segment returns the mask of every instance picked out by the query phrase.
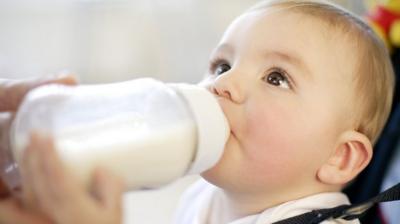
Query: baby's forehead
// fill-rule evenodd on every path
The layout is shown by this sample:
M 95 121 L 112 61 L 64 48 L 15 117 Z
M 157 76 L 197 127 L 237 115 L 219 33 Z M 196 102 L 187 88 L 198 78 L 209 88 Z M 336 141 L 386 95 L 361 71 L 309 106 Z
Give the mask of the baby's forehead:
M 317 15 L 310 15 L 300 11 L 294 11 L 271 8 L 247 13 L 239 17 L 233 24 L 233 28 L 228 30 L 228 36 L 240 36 L 244 33 L 248 34 L 250 40 L 248 41 L 252 44 L 254 49 L 261 51 L 266 51 L 266 48 L 283 49 L 301 56 L 308 53 L 308 55 L 326 55 L 333 61 L 339 62 L 341 58 L 350 57 L 341 65 L 342 69 L 345 64 L 351 65 L 349 68 L 355 67 L 360 56 L 357 43 L 358 36 L 344 25 L 330 23 L 326 18 L 321 18 Z
M 349 23 L 347 20 L 339 19 L 325 15 L 321 15 L 316 13 L 308 13 L 305 11 L 275 7 L 271 7 L 260 10 L 247 12 L 238 17 L 234 22 L 243 26 L 247 26 L 250 24 L 255 24 L 260 26 L 253 26 L 254 29 L 264 29 L 263 25 L 269 22 L 275 25 L 269 28 L 272 29 L 294 29 L 300 25 L 304 33 L 310 30 L 315 30 L 319 31 L 322 37 L 336 39 L 336 37 L 351 37 L 352 30 L 351 28 L 353 24 Z M 301 26 L 304 24 L 308 24 L 311 26 Z M 280 26 L 284 24 L 284 27 Z

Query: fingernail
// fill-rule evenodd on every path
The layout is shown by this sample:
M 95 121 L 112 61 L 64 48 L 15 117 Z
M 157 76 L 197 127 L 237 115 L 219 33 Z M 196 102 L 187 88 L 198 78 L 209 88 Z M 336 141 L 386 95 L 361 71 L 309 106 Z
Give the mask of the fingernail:
M 65 84 L 77 84 L 79 82 L 79 78 L 73 73 L 69 71 L 66 70 L 61 72 L 57 75 L 57 79 L 66 81 Z
M 48 74 L 44 76 L 43 75 L 43 80 L 46 81 L 57 80 L 62 79 L 69 78 L 73 77 L 72 73 L 69 72 L 65 70 L 66 71 L 62 71 L 55 74 Z
M 44 133 L 40 131 L 33 131 L 31 134 L 31 140 L 34 144 L 35 143 L 43 141 L 46 141 L 48 139 L 48 135 L 47 135 Z
M 55 78 L 61 78 L 59 79 L 63 78 L 70 77 L 72 76 L 72 72 L 66 69 L 65 69 L 63 70 L 62 70 L 55 75 Z

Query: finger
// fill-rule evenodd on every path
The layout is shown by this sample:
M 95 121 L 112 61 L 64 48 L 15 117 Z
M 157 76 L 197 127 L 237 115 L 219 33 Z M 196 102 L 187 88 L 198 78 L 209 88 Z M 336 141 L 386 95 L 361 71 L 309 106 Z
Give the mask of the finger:
M 35 178 L 35 193 L 42 208 L 44 213 L 59 223 L 77 223 L 77 220 L 87 219 L 97 212 L 95 212 L 98 205 L 96 205 L 88 193 L 87 188 L 65 168 L 60 157 L 55 149 L 54 143 L 50 137 L 42 136 L 35 134 L 37 135 L 32 135 L 32 143 L 36 150 L 37 156 L 40 160 L 39 166 L 34 172 Z
M 54 186 L 54 182 L 57 182 L 58 178 L 54 179 L 53 175 L 48 174 L 53 167 L 45 167 L 45 162 L 47 155 L 43 154 L 43 149 L 48 147 L 52 147 L 52 143 L 47 140 L 40 137 L 37 133 L 33 133 L 30 138 L 30 143 L 27 149 L 27 154 L 26 158 L 27 162 L 27 169 L 30 177 L 27 178 L 29 186 L 31 186 L 34 198 L 40 206 L 42 210 L 49 210 L 53 206 L 59 207 L 58 200 L 54 196 L 52 192 L 52 187 Z M 62 186 L 62 183 L 59 184 Z
M 56 180 L 50 179 L 46 171 L 43 167 L 45 156 L 42 151 L 42 149 L 48 147 L 52 147 L 49 142 L 41 137 L 37 133 L 33 133 L 30 137 L 30 141 L 28 146 L 26 150 L 26 156 L 24 159 L 27 161 L 25 171 L 28 176 L 27 180 L 27 184 L 31 189 L 25 194 L 30 193 L 33 195 L 31 201 L 28 201 L 29 205 L 31 209 L 36 211 L 41 214 L 44 214 L 54 220 L 58 219 L 60 212 L 64 209 L 58 198 L 54 196 L 52 192 L 52 188 Z M 61 182 L 59 186 L 63 186 Z
M 32 169 L 32 174 L 35 178 L 32 185 L 38 203 L 45 214 L 56 220 L 61 220 L 70 219 L 73 217 L 68 217 L 70 213 L 74 214 L 79 207 L 88 205 L 89 198 L 84 188 L 80 187 L 80 183 L 66 170 L 54 147 L 54 144 L 51 138 L 45 136 L 41 136 L 37 134 L 33 134 L 31 140 L 34 153 L 31 169 Z
M 41 161 L 40 166 L 38 171 L 43 175 L 44 181 L 46 181 L 50 191 L 46 194 L 54 194 L 55 197 L 65 197 L 71 199 L 70 197 L 74 194 L 79 184 L 77 180 L 71 175 L 65 167 L 55 148 L 53 140 L 47 136 L 42 136 L 35 134 L 33 137 L 34 144 L 37 149 L 38 156 Z M 68 194 L 71 193 L 71 195 Z
M 23 209 L 21 206 L 15 199 L 10 198 L 5 200 L 0 201 L 0 223 L 3 224 L 50 224 L 51 222 L 49 219 L 45 217 L 30 211 Z
M 58 77 L 26 80 L 8 80 L 0 79 L 0 111 L 15 111 L 18 107 L 27 92 L 39 86 L 47 84 L 55 84 L 74 85 L 78 82 L 75 77 L 71 75 L 62 75 Z
M 103 207 L 110 209 L 116 209 L 121 212 L 122 197 L 124 186 L 123 182 L 121 179 L 105 169 L 98 168 L 94 171 L 94 175 L 92 183 L 92 190 L 94 194 L 96 199 L 99 200 Z
M 34 164 L 31 160 L 33 160 L 35 155 L 33 151 L 34 149 L 31 143 L 29 143 L 25 149 L 22 155 L 21 163 L 19 164 L 20 166 L 21 179 L 22 187 L 22 198 L 25 206 L 29 208 L 34 208 L 35 204 L 36 204 L 36 200 L 33 188 L 33 184 L 35 180 L 34 170 L 35 169 L 31 167 L 35 165 Z
M 48 147 L 52 147 L 48 141 L 42 139 L 37 133 L 33 133 L 30 137 L 30 141 L 23 156 L 22 170 L 23 178 L 25 202 L 29 208 L 43 211 L 48 210 L 53 206 L 59 206 L 54 203 L 55 199 L 51 193 L 51 188 L 56 180 L 50 179 L 47 174 L 47 170 L 43 168 L 43 164 L 45 159 L 46 159 L 46 155 L 43 154 L 42 149 Z

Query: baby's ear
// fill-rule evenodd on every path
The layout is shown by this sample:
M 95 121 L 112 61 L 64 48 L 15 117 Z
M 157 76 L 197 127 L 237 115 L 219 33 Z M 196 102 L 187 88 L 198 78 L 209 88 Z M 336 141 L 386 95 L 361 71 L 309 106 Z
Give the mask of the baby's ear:
M 317 175 L 318 179 L 323 183 L 331 185 L 344 185 L 356 177 L 369 163 L 372 157 L 373 152 L 372 145 L 369 139 L 363 134 L 356 131 L 345 131 L 340 137 L 336 148 L 335 148 L 333 153 L 325 164 L 318 170 Z

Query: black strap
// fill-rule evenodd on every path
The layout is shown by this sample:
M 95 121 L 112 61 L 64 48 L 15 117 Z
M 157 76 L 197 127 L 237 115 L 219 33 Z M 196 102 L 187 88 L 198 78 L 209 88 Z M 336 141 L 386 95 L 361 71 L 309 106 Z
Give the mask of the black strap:
M 391 201 L 400 200 L 400 182 L 394 186 L 384 191 L 366 202 L 352 205 L 341 205 L 333 208 L 316 210 L 296 216 L 280 221 L 273 223 L 274 224 L 317 224 L 323 221 L 330 219 L 336 219 L 353 220 L 362 217 L 367 210 L 377 203 L 382 202 L 387 202 Z

